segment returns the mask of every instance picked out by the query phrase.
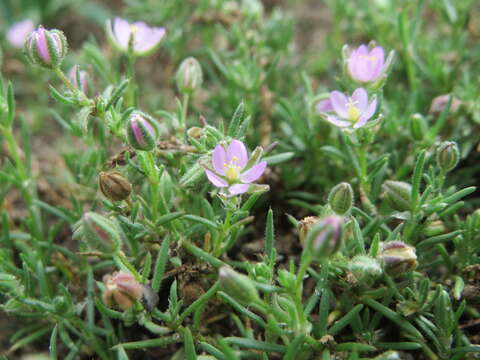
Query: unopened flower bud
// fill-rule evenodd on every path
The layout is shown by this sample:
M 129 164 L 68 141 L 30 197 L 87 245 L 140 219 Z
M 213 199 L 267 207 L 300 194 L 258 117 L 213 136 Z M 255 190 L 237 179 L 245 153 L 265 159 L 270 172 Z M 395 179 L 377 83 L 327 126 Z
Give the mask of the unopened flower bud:
M 250 278 L 242 274 L 237 272 L 228 266 L 222 266 L 219 270 L 219 275 L 220 285 L 222 290 L 240 303 L 245 305 L 253 302 L 257 302 L 260 300 L 259 297 L 258 292 L 254 284 Z
M 87 82 L 88 78 L 88 73 L 84 70 L 80 70 L 79 66 L 77 65 L 76 65 L 72 67 L 68 73 L 68 78 L 71 83 L 74 87 L 75 88 L 83 92 L 83 93 L 87 95 L 88 93 L 88 86 Z
M 343 215 L 350 211 L 352 207 L 353 203 L 353 196 L 354 198 L 353 190 L 350 184 L 346 182 L 342 182 L 334 187 L 330 192 L 328 196 L 328 202 L 332 210 L 339 215 Z
M 86 241 L 95 249 L 97 249 L 107 253 L 116 251 L 120 247 L 121 239 L 120 231 L 118 225 L 111 220 L 103 216 L 93 212 L 88 212 L 83 215 L 81 224 L 82 230 L 82 234 Z
M 446 173 L 454 169 L 457 165 L 459 161 L 460 156 L 458 147 L 456 143 L 451 141 L 445 141 L 438 146 L 436 154 L 437 166 L 445 173 Z
M 306 240 L 306 245 L 309 251 L 313 254 L 313 258 L 317 258 L 327 257 L 332 255 L 339 250 L 341 243 L 343 233 L 342 229 L 343 221 L 342 217 L 335 215 L 331 215 L 321 219 L 309 230 Z
M 389 241 L 381 244 L 381 249 L 378 258 L 382 263 L 385 270 L 388 273 L 393 276 L 399 275 L 407 271 L 415 269 L 417 265 L 417 258 L 414 247 L 408 245 L 400 241 Z
M 410 210 L 411 206 L 411 185 L 405 182 L 396 181 L 392 181 L 388 180 L 383 185 L 384 197 L 392 209 L 399 211 L 406 211 Z
M 149 151 L 154 149 L 159 135 L 159 126 L 156 120 L 144 113 L 139 111 L 134 111 L 129 117 L 127 124 L 127 137 L 130 145 L 137 150 Z
M 104 196 L 113 201 L 120 201 L 124 200 L 128 198 L 132 190 L 132 186 L 128 180 L 128 179 L 118 172 L 111 171 L 109 172 L 101 172 L 99 176 L 99 185 L 100 189 Z
M 424 236 L 429 237 L 440 235 L 445 233 L 448 231 L 447 228 L 443 222 L 444 221 L 438 220 L 433 220 L 435 221 L 430 221 L 425 224 L 422 230 L 422 235 L 426 235 Z
M 426 120 L 421 114 L 416 113 L 412 115 L 411 114 L 409 121 L 409 127 L 410 133 L 413 139 L 417 141 L 419 141 L 423 140 L 428 130 L 428 126 Z
M 203 75 L 201 67 L 198 61 L 193 57 L 188 57 L 181 63 L 177 71 L 176 76 L 176 80 L 177 86 L 179 91 L 183 93 L 190 93 L 194 91 L 200 87 L 202 83 L 203 79 Z
M 311 216 L 309 216 L 304 218 L 299 222 L 298 227 L 300 243 L 303 245 L 310 229 L 316 224 L 319 219 L 319 217 Z
M 430 114 L 438 116 L 439 114 L 443 112 L 447 105 L 449 101 L 451 95 L 449 94 L 446 94 L 435 97 L 432 101 L 429 111 Z M 450 107 L 450 113 L 456 113 L 459 109 L 462 104 L 462 101 L 454 97 L 452 97 L 452 99 Z
M 144 290 L 144 286 L 135 280 L 134 276 L 129 273 L 122 271 L 116 272 L 110 275 L 105 275 L 103 280 L 106 286 L 106 290 L 103 294 L 103 302 L 109 307 L 114 308 L 118 308 L 122 310 L 126 310 L 132 307 L 136 301 L 140 300 L 143 296 Z
M 58 67 L 62 62 L 67 53 L 68 47 L 67 41 L 64 35 L 61 31 L 55 29 L 51 30 L 47 30 L 40 26 L 39 28 L 31 33 L 25 42 L 24 48 L 28 60 L 32 63 L 47 68 L 52 69 Z
M 278 281 L 283 288 L 287 289 L 292 289 L 295 287 L 296 281 L 296 275 L 285 269 L 282 269 L 278 271 Z
M 369 256 L 363 255 L 358 255 L 353 258 L 349 264 L 349 268 L 357 280 L 362 283 L 369 285 L 371 285 L 375 279 L 379 277 L 382 273 L 381 267 L 377 260 Z

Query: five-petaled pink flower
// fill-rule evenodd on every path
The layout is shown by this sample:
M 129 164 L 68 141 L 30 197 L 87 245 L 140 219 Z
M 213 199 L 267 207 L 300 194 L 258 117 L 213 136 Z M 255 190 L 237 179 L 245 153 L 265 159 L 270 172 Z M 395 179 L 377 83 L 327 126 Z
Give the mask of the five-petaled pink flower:
M 108 24 L 108 28 L 109 34 L 115 45 L 123 51 L 128 51 L 130 42 L 131 42 L 133 53 L 136 55 L 146 55 L 155 49 L 165 35 L 166 31 L 164 27 L 151 27 L 143 22 L 138 22 L 130 23 L 123 19 L 116 17 L 113 22 Z
M 352 51 L 348 59 L 348 71 L 353 80 L 363 83 L 371 83 L 379 80 L 384 72 L 385 59 L 384 50 L 382 47 L 378 46 L 374 47 L 370 51 L 367 45 L 364 44 Z
M 7 40 L 15 47 L 20 48 L 24 46 L 25 41 L 30 33 L 35 29 L 35 25 L 32 20 L 28 19 L 21 21 L 14 24 L 9 28 L 6 34 Z
M 212 184 L 220 188 L 226 188 L 227 192 L 223 193 L 228 196 L 242 194 L 248 191 L 251 183 L 255 181 L 263 175 L 267 164 L 264 160 L 256 164 L 248 164 L 249 160 L 245 146 L 240 140 L 232 140 L 226 150 L 223 145 L 219 144 L 214 148 L 212 155 L 212 163 L 213 169 L 205 169 L 207 177 Z
M 369 103 L 368 95 L 365 89 L 361 88 L 357 88 L 353 93 L 351 97 L 347 97 L 344 93 L 337 91 L 333 91 L 330 95 L 330 103 L 333 111 L 325 115 L 328 122 L 340 127 L 348 127 L 359 128 L 365 125 L 369 119 L 373 116 L 376 110 L 377 102 L 375 95 L 373 96 Z

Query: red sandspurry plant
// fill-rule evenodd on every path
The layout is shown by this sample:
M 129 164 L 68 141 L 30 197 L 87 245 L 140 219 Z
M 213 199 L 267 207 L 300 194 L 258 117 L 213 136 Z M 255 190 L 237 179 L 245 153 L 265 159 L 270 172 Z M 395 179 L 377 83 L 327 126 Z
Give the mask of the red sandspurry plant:
M 0 82 L 0 252 L 0 326 L 12 342 L 0 351 L 13 359 L 42 354 L 52 359 L 97 358 L 102 360 L 148 358 L 200 360 L 215 359 L 412 359 L 445 360 L 473 359 L 480 351 L 476 337 L 480 220 L 475 189 L 479 171 L 475 156 L 478 128 L 477 53 L 473 2 L 434 0 L 400 8 L 384 1 L 371 1 L 359 11 L 355 1 L 317 3 L 293 2 L 265 7 L 259 0 L 182 2 L 178 1 L 128 1 L 121 10 L 88 0 L 80 6 L 6 1 L 0 11 L 2 59 Z M 333 16 L 326 27 L 296 26 L 318 11 Z M 310 34 L 326 33 L 326 44 Z M 377 41 L 361 43 L 374 35 Z

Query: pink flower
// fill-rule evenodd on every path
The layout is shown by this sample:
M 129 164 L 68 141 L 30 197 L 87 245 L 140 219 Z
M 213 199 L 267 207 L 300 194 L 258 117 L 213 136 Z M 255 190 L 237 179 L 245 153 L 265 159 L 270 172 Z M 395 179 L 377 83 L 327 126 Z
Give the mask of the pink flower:
M 146 55 L 156 48 L 165 35 L 166 31 L 164 27 L 151 27 L 143 22 L 138 22 L 130 23 L 123 19 L 116 17 L 112 23 L 109 22 L 107 30 L 111 39 L 118 48 L 124 51 L 127 51 L 129 47 L 130 39 L 132 39 L 132 49 L 135 55 Z
M 6 34 L 7 40 L 15 47 L 20 48 L 24 45 L 25 41 L 30 33 L 35 29 L 35 25 L 32 20 L 28 19 L 21 21 L 14 24 L 9 28 Z
M 375 95 L 369 103 L 368 99 L 368 95 L 365 89 L 361 88 L 357 88 L 353 93 L 351 97 L 348 97 L 340 91 L 333 91 L 330 95 L 330 101 L 333 111 L 325 115 L 328 122 L 340 127 L 348 127 L 359 128 L 365 125 L 369 119 L 373 116 L 376 110 L 377 102 Z
M 248 164 L 249 158 L 244 144 L 238 140 L 232 140 L 225 151 L 224 145 L 218 144 L 213 151 L 212 156 L 212 162 L 213 170 L 206 168 L 206 174 L 210 182 L 217 187 L 222 188 L 227 188 L 227 196 L 242 194 L 248 191 L 251 183 L 255 181 L 262 176 L 266 168 L 267 163 L 263 161 L 253 165 Z
M 381 77 L 384 72 L 385 58 L 383 47 L 377 46 L 370 50 L 369 50 L 367 45 L 364 44 L 352 51 L 347 61 L 348 69 L 350 76 L 355 80 L 362 83 L 371 83 L 377 81 Z

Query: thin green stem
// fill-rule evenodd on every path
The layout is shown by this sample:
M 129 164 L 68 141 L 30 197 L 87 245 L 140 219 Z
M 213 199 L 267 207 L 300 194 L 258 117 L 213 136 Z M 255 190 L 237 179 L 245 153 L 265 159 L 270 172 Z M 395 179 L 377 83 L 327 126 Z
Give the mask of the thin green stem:
M 188 107 L 190 98 L 190 96 L 188 92 L 185 92 L 183 95 L 182 107 L 181 112 L 180 124 L 182 129 L 186 129 L 186 124 Z

